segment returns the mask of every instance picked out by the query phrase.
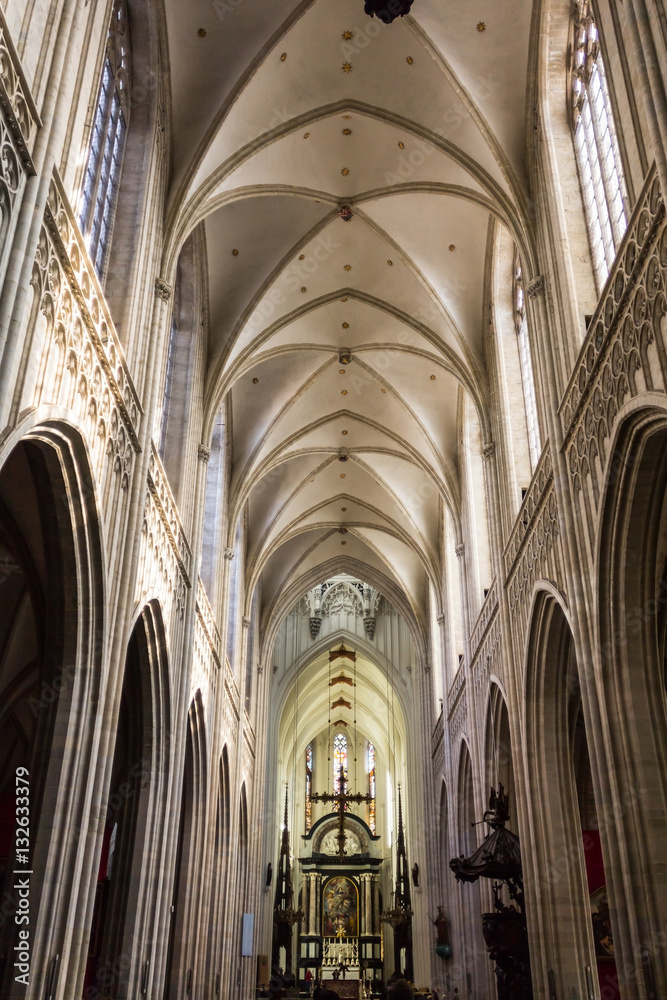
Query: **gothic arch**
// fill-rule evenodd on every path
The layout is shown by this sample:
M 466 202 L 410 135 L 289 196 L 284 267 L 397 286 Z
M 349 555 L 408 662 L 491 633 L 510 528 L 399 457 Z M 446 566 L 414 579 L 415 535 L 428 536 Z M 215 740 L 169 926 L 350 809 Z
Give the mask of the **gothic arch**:
M 667 802 L 667 518 L 667 411 L 645 406 L 632 411 L 619 424 L 610 457 L 601 514 L 597 559 L 599 567 L 597 621 L 599 632 L 599 695 L 606 720 L 607 792 L 615 820 L 609 831 L 609 851 L 613 851 L 618 917 L 622 930 L 620 946 L 635 954 L 640 941 L 651 940 L 667 918 L 667 905 L 652 876 L 667 860 L 665 817 Z M 649 948 L 655 981 L 664 988 L 667 983 L 667 965 L 660 949 Z M 635 914 L 634 923 L 628 919 L 629 912 Z
M 65 947 L 67 912 L 77 912 L 77 932 L 84 934 L 87 886 L 71 901 L 59 879 L 60 872 L 78 864 L 89 871 L 94 862 L 91 844 L 82 833 L 87 827 L 85 803 L 92 786 L 95 739 L 93 705 L 100 696 L 106 640 L 103 612 L 104 588 L 102 533 L 88 451 L 78 430 L 58 420 L 42 420 L 35 414 L 4 442 L 0 455 L 0 543 L 3 549 L 3 572 L 0 587 L 3 621 L 0 662 L 1 723 L 4 734 L 0 796 L 6 800 L 17 767 L 26 767 L 30 774 L 32 898 L 34 984 L 40 991 L 54 953 Z M 3 933 L 12 935 L 17 926 L 6 920 Z M 3 852 L 11 846 L 14 818 Z
M 229 752 L 225 742 L 218 762 L 215 831 L 209 926 L 209 953 L 207 957 L 207 980 L 216 997 L 221 995 L 222 973 L 225 962 L 224 958 L 225 952 L 224 942 L 229 933 L 228 910 L 226 903 L 226 885 L 230 875 L 230 837 L 231 829 Z
M 412 635 L 421 669 L 427 662 L 427 657 L 424 625 L 404 595 L 394 583 L 385 575 L 357 560 L 349 557 L 343 557 L 330 560 L 304 574 L 286 587 L 282 595 L 266 610 L 262 625 L 263 638 L 260 653 L 260 660 L 265 660 L 275 641 L 277 632 L 284 618 L 301 596 L 318 583 L 339 572 L 348 572 L 358 579 L 364 580 L 385 595 L 404 618 Z M 325 641 L 330 642 L 331 637 L 327 636 Z
M 171 734 L 169 681 L 164 624 L 159 604 L 155 599 L 143 607 L 133 626 L 127 648 L 113 746 L 113 754 L 108 774 L 109 785 L 102 818 L 95 901 L 92 917 L 84 989 L 117 991 L 137 989 L 155 925 L 154 909 L 151 905 L 161 880 L 161 869 L 152 849 L 154 841 L 163 837 L 168 815 L 171 762 L 169 749 Z M 118 963 L 121 954 L 127 957 L 127 964 Z
M 584 970 L 595 968 L 594 948 L 588 896 L 573 754 L 573 708 L 580 708 L 579 676 L 573 637 L 566 611 L 552 592 L 538 591 L 534 600 L 529 630 L 525 685 L 525 741 L 531 752 L 525 758 L 525 778 L 530 798 L 524 828 L 535 848 L 524 858 L 524 882 L 534 983 L 542 982 L 546 991 L 550 967 L 559 991 L 579 990 L 583 996 L 588 988 Z
M 482 935 L 481 913 L 483 908 L 481 887 L 479 881 L 472 884 L 455 883 L 458 897 L 459 921 L 457 948 L 460 958 L 452 972 L 455 979 L 464 985 L 464 995 L 483 995 L 489 981 L 488 961 Z M 455 854 L 469 856 L 477 848 L 476 825 L 477 818 L 476 807 L 475 782 L 472 758 L 468 741 L 464 738 L 460 740 L 457 772 L 456 829 Z M 454 876 L 450 871 L 449 876 L 450 886 L 454 881 Z
M 197 689 L 188 710 L 176 861 L 173 883 L 171 917 L 165 984 L 165 1000 L 174 1000 L 185 993 L 191 993 L 205 967 L 204 941 L 199 939 L 195 931 L 200 907 L 205 897 L 205 889 L 201 877 L 202 856 L 206 843 L 205 829 L 208 788 L 205 714 L 201 692 Z
M 485 796 L 490 788 L 498 788 L 498 783 L 502 784 L 509 798 L 510 813 L 509 828 L 516 831 L 518 818 L 516 812 L 516 784 L 513 749 L 510 730 L 510 721 L 506 697 L 498 682 L 493 681 L 490 686 L 486 716 L 485 751 L 485 784 L 482 791 Z

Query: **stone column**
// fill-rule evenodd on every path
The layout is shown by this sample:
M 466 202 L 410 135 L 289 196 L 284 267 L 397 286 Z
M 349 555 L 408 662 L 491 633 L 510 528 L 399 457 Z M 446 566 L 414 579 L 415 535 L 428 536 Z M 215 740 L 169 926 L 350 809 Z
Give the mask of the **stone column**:
M 319 888 L 320 876 L 316 873 L 309 873 L 309 899 L 308 922 L 308 935 L 318 935 Z
M 373 933 L 373 908 L 372 885 L 372 876 L 369 874 L 362 876 L 364 883 L 364 908 L 365 926 L 364 933 L 369 935 Z
M 379 884 L 379 877 L 375 874 L 372 879 L 372 922 L 371 920 L 372 933 L 378 934 L 381 933 L 380 919 L 379 894 L 380 889 Z

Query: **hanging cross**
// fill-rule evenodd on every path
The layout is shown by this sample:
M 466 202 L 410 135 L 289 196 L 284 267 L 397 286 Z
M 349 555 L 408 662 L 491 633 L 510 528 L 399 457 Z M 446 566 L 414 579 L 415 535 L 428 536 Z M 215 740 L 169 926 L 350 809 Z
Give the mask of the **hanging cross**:
M 351 802 L 358 803 L 373 801 L 373 796 L 369 794 L 364 795 L 360 793 L 350 794 L 346 793 L 347 780 L 345 776 L 345 768 L 341 763 L 339 773 L 339 791 L 332 793 L 316 793 L 311 795 L 311 801 L 320 801 L 326 803 L 332 802 L 336 804 L 337 811 L 339 815 L 339 828 L 337 836 L 339 860 L 344 860 L 345 856 L 344 846 L 345 842 L 344 819 L 346 805 Z

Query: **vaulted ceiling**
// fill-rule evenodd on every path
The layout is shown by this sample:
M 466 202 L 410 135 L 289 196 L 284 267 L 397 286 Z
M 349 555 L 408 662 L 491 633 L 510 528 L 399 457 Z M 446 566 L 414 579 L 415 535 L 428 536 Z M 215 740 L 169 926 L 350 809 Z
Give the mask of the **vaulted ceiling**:
M 415 0 L 411 15 L 386 26 L 364 14 L 362 0 L 191 0 L 167 2 L 172 83 L 174 163 L 169 222 L 175 252 L 193 227 L 202 223 L 206 233 L 210 332 L 207 404 L 211 413 L 227 398 L 232 456 L 232 513 L 248 512 L 247 575 L 252 587 L 261 579 L 264 610 L 275 608 L 282 593 L 302 580 L 310 586 L 321 567 L 352 566 L 369 581 L 388 580 L 405 595 L 416 622 L 425 618 L 428 579 L 439 593 L 443 504 L 458 518 L 460 507 L 458 448 L 463 397 L 468 394 L 478 412 L 484 440 L 488 426 L 484 341 L 490 227 L 498 220 L 524 245 L 526 92 L 532 0 Z M 350 222 L 338 217 L 345 204 L 353 210 Z

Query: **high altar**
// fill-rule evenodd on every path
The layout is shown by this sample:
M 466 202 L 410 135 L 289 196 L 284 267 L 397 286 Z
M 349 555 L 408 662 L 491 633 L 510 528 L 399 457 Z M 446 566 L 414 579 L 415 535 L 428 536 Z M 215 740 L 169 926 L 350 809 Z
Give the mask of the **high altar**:
M 301 906 L 304 912 L 299 943 L 298 979 L 303 986 L 307 968 L 315 978 L 332 979 L 335 973 L 350 979 L 378 980 L 382 978 L 382 939 L 380 919 L 382 904 L 379 875 L 382 858 L 378 843 L 381 838 L 372 834 L 367 824 L 356 815 L 345 813 L 343 855 L 341 859 L 340 820 L 335 814 L 326 815 L 316 822 L 304 839 L 304 847 L 299 858 L 302 875 Z

